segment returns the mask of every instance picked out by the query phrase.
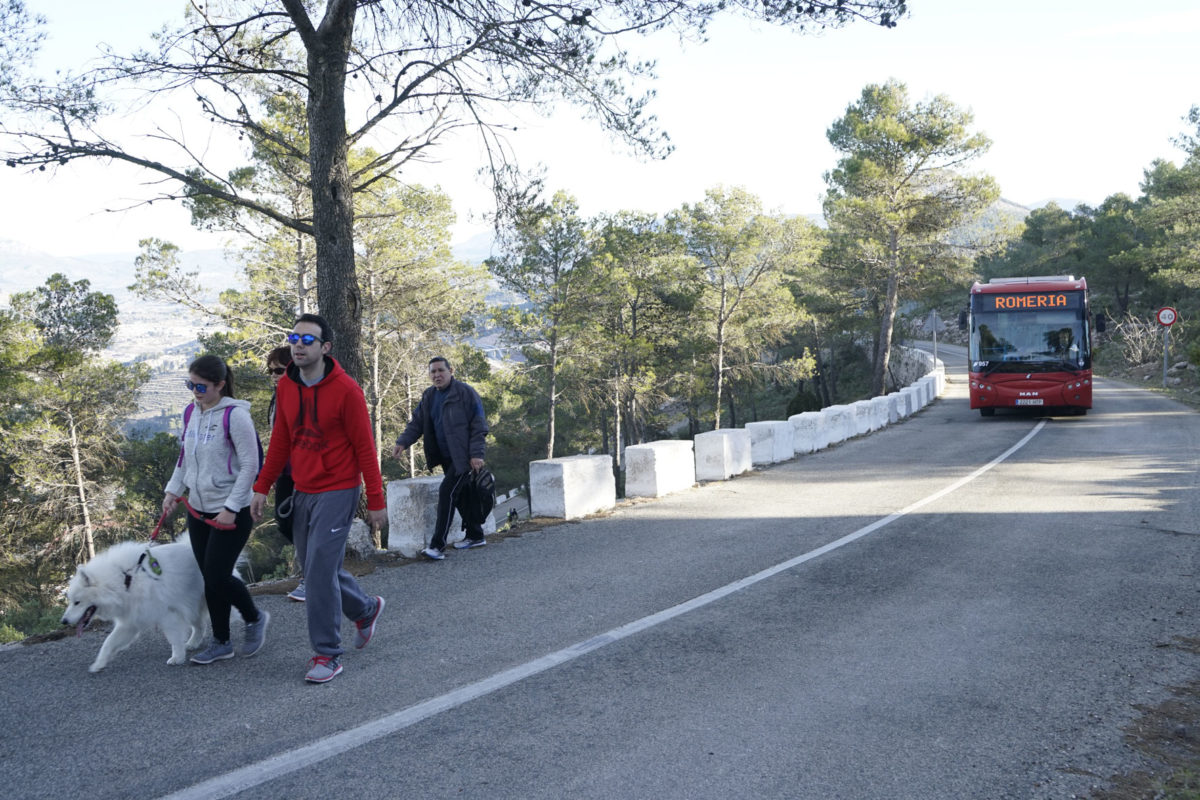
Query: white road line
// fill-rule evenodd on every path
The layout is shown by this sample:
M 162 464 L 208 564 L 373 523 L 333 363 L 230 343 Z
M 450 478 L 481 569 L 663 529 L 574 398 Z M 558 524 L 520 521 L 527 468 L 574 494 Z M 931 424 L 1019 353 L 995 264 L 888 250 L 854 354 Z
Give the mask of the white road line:
M 195 800 L 229 797 L 397 732 L 436 715 L 453 709 L 535 675 L 702 607 L 860 539 L 917 510 L 955 491 L 1004 461 L 1028 443 L 1047 423 L 1042 419 L 1025 437 L 990 462 L 944 488 L 890 515 L 823 546 L 675 606 L 619 627 L 434 698 L 343 732 L 210 779 L 165 796 L 164 800 Z

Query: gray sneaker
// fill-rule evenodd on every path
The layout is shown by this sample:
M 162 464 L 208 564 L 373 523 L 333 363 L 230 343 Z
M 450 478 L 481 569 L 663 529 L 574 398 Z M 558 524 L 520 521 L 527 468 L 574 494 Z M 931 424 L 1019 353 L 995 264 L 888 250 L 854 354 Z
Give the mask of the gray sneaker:
M 372 637 L 378 619 L 385 606 L 385 602 L 383 596 L 375 596 L 375 605 L 372 613 L 360 620 L 356 620 L 355 648 L 362 649 L 368 644 Z
M 487 543 L 486 539 L 481 538 L 477 539 L 466 538 L 455 543 L 454 543 L 453 547 L 458 550 L 465 549 L 471 549 L 485 546 Z
M 301 578 L 296 588 L 287 594 L 287 597 L 291 600 L 299 602 L 306 602 L 306 593 L 304 579 Z
M 439 548 L 428 547 L 422 551 L 423 555 L 430 560 L 443 560 L 445 557 L 443 551 Z
M 304 677 L 306 681 L 314 683 L 327 683 L 343 671 L 337 657 L 318 654 L 310 659 L 310 668 Z
M 235 654 L 233 646 L 230 642 L 222 642 L 212 639 L 208 647 L 204 650 L 192 656 L 190 660 L 194 664 L 206 665 L 221 660 L 233 658 Z
M 255 622 L 245 624 L 244 643 L 238 654 L 244 657 L 252 657 L 262 648 L 265 642 L 266 630 L 270 620 L 270 615 L 267 611 L 259 609 L 259 619 Z

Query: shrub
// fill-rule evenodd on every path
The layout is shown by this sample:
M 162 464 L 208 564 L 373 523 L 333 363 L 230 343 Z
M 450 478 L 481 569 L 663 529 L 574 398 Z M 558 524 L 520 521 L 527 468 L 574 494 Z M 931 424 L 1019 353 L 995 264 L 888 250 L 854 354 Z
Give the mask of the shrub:
M 793 415 L 813 411 L 819 411 L 822 407 L 820 401 L 813 392 L 806 391 L 801 391 L 796 393 L 789 402 L 785 413 L 789 417 Z
M 1145 320 L 1127 312 L 1124 318 L 1114 325 L 1112 331 L 1112 341 L 1117 347 L 1126 365 L 1132 367 L 1154 362 L 1162 358 L 1163 349 L 1161 327 L 1154 320 Z

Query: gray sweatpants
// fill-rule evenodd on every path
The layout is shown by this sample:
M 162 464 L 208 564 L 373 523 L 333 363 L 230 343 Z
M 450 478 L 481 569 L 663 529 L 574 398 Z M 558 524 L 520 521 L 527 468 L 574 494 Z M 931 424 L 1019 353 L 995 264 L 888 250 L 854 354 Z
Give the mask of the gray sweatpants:
M 342 614 L 352 620 L 363 619 L 373 610 L 374 601 L 364 593 L 353 576 L 343 568 L 345 548 L 349 531 L 358 504 L 359 488 L 308 494 L 297 490 L 293 496 L 293 535 L 297 559 L 303 564 L 306 599 L 305 603 L 310 641 L 315 653 L 337 657 L 342 654 L 340 629 Z

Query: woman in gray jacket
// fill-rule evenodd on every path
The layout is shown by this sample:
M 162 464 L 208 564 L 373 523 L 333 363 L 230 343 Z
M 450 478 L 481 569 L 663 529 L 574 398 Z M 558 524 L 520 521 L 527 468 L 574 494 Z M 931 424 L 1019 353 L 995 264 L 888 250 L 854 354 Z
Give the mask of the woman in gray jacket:
M 188 385 L 194 399 L 185 411 L 180 456 L 165 490 L 163 513 L 169 515 L 182 500 L 188 511 L 189 541 L 204 578 L 206 600 L 212 627 L 212 640 L 208 647 L 190 658 L 193 663 L 206 664 L 235 656 L 230 637 L 231 608 L 236 607 L 246 623 L 241 656 L 254 656 L 262 647 L 269 618 L 268 613 L 256 607 L 246 587 L 234 572 L 235 564 L 250 535 L 252 524 L 250 512 L 251 487 L 259 469 L 260 449 L 247 401 L 233 399 L 233 376 L 222 359 L 212 354 L 199 357 L 189 367 Z

